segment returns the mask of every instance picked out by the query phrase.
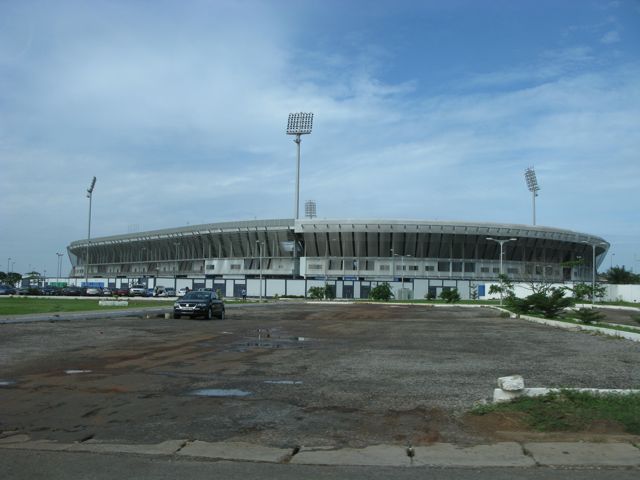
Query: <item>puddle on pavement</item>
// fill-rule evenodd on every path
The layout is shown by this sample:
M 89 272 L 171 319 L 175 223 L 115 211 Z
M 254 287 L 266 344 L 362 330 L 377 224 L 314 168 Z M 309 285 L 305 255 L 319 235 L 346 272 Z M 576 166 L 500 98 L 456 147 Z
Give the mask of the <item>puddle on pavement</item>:
M 15 385 L 16 383 L 15 381 L 9 380 L 0 379 L 0 388 L 5 387 L 11 387 Z
M 189 392 L 188 394 L 193 396 L 214 397 L 243 397 L 251 395 L 253 393 L 237 389 L 199 389 Z
M 284 380 L 268 380 L 263 382 L 266 384 L 289 385 L 300 385 L 304 383 L 302 381 Z
M 65 370 L 65 373 L 71 375 L 76 374 L 89 373 L 93 372 L 91 370 L 75 369 L 68 369 L 70 370 Z

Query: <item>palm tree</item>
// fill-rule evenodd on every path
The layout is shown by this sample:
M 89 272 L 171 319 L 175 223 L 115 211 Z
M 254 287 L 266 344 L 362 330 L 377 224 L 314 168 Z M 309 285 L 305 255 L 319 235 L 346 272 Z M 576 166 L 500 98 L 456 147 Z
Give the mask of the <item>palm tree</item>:
M 616 266 L 610 268 L 604 275 L 608 282 L 612 284 L 635 284 L 640 283 L 640 275 L 634 273 L 626 270 L 624 266 Z

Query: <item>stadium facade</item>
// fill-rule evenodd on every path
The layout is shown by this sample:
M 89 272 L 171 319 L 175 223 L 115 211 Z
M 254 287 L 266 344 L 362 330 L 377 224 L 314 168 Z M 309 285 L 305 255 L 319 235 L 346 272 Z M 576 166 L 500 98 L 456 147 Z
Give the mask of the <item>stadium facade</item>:
M 298 220 L 289 219 L 244 221 L 207 224 L 74 241 L 68 247 L 73 277 L 113 287 L 142 282 L 150 288 L 157 286 L 219 289 L 225 296 L 240 296 L 243 289 L 251 296 L 306 295 L 309 287 L 330 284 L 338 298 L 366 298 L 371 288 L 382 282 L 388 282 L 404 296 L 423 298 L 427 292 L 437 296 L 444 288 L 457 288 L 465 299 L 477 292 L 480 297 L 486 294 L 485 285 L 497 282 L 501 266 L 499 240 L 504 239 L 502 271 L 516 282 L 542 281 L 552 283 L 591 281 L 594 255 L 597 268 L 610 248 L 605 240 L 594 235 L 547 227 L 495 223 L 349 219 L 331 220 L 305 218 Z

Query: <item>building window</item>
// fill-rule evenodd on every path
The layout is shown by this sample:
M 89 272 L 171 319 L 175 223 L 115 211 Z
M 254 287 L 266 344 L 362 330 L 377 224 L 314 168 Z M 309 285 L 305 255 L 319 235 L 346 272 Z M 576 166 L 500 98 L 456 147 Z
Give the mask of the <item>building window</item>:
M 409 271 L 418 271 L 419 267 L 415 265 L 411 265 L 410 267 L 409 265 Z
M 462 262 L 452 262 L 452 271 L 455 272 L 462 272 Z
M 464 267 L 464 271 L 467 273 L 475 273 L 475 263 L 473 263 L 465 262 Z
M 448 261 L 446 262 L 438 262 L 437 267 L 438 265 L 438 272 L 449 272 L 450 267 L 450 263 Z
M 490 271 L 489 267 L 481 267 L 480 269 L 481 273 L 489 273 Z
M 210 264 L 206 266 L 206 269 L 209 270 L 213 270 L 215 269 L 215 265 Z
M 319 270 L 323 269 L 323 265 L 321 264 L 309 264 L 309 269 L 312 270 Z
M 380 271 L 388 271 L 390 270 L 390 266 L 385 264 L 384 265 L 380 265 L 379 268 Z
M 495 274 L 499 274 L 500 272 L 500 268 L 496 267 L 493 268 L 493 273 Z
M 519 269 L 517 268 L 507 268 L 507 273 L 512 274 L 517 274 L 519 273 Z
M 231 270 L 239 270 L 241 269 L 241 265 L 239 264 L 231 264 L 230 267 Z
M 431 265 L 427 265 L 426 267 L 425 265 L 425 271 L 435 271 L 435 266 Z

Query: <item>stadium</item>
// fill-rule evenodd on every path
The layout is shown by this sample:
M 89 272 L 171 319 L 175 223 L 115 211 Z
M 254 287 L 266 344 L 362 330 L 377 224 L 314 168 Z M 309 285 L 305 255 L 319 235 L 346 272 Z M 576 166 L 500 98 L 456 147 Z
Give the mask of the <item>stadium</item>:
M 331 219 L 304 218 L 214 223 L 73 241 L 67 248 L 72 265 L 71 277 L 96 286 L 120 287 L 139 282 L 150 288 L 161 286 L 179 288 L 214 288 L 227 297 L 239 297 L 244 289 L 249 296 L 306 296 L 310 287 L 329 285 L 337 298 L 367 298 L 371 288 L 383 282 L 389 282 L 398 298 L 421 298 L 439 295 L 443 289 L 457 288 L 463 299 L 487 295 L 486 285 L 497 282 L 501 271 L 515 282 L 542 282 L 555 283 L 591 281 L 594 263 L 599 266 L 609 249 L 609 243 L 594 235 L 547 227 L 497 223 L 393 220 Z

